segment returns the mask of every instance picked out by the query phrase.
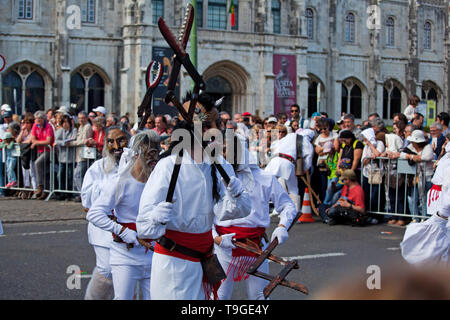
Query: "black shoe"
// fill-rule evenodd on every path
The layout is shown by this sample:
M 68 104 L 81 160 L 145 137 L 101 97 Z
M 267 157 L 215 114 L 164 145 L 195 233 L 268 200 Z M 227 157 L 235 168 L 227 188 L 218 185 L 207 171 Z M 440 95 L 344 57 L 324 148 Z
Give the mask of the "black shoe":
M 331 225 L 336 225 L 337 224 L 336 220 L 335 220 L 331 218 L 329 218 L 327 223 L 329 224 L 327 225 L 333 226 Z

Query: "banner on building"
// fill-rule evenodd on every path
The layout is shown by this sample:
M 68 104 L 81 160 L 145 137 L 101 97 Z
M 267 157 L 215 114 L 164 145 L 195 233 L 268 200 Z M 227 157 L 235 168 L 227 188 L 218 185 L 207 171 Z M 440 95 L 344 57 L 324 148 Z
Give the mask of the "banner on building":
M 427 109 L 426 124 L 424 124 L 424 126 L 434 124 L 432 123 L 436 122 L 436 101 L 432 100 L 428 100 L 427 103 Z
M 296 55 L 285 55 L 273 54 L 273 72 L 275 76 L 274 83 L 274 113 L 275 115 L 280 112 L 286 112 L 290 115 L 290 106 L 296 103 Z
M 163 73 L 160 82 L 156 88 L 153 94 L 153 112 L 155 115 L 162 114 L 168 114 L 172 116 L 178 115 L 178 112 L 176 108 L 165 103 L 164 100 L 165 94 L 166 94 L 169 77 L 173 66 L 173 51 L 171 48 L 161 47 L 153 47 L 152 54 L 152 60 L 158 61 L 161 65 L 163 69 Z M 178 80 L 175 90 L 175 95 L 181 99 L 179 95 L 180 91 L 179 82 Z

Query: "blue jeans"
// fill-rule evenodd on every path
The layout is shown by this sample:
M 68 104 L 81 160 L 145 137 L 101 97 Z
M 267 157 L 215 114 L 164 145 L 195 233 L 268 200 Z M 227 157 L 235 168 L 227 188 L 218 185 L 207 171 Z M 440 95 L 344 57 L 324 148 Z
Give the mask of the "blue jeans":
M 15 182 L 17 181 L 16 176 L 15 169 L 17 161 L 17 158 L 12 156 L 8 155 L 6 163 L 7 167 L 7 177 L 8 183 Z
M 339 199 L 343 185 L 338 183 L 338 176 L 334 178 L 328 179 L 327 187 L 326 192 L 325 198 L 323 202 L 324 204 L 329 205 L 333 205 Z M 334 183 L 335 185 L 335 191 L 333 192 L 332 184 Z
M 0 187 L 4 187 L 5 186 L 4 175 L 4 168 L 2 154 L 2 149 L 0 149 Z M 4 195 L 4 190 L 2 189 L 0 189 L 0 195 Z
M 74 175 L 74 180 L 76 188 L 77 191 L 81 191 L 82 186 L 85 173 L 86 173 L 88 166 L 88 162 L 85 160 L 77 163 L 76 164 Z

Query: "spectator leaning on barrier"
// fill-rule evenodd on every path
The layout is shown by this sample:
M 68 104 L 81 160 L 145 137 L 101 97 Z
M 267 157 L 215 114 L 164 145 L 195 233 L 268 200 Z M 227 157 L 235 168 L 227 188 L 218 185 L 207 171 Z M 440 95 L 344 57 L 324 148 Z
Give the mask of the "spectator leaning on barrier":
M 349 163 L 350 165 L 349 169 L 353 170 L 357 176 L 360 182 L 361 168 L 361 161 L 362 153 L 364 148 L 364 144 L 356 138 L 354 134 L 349 130 L 342 130 L 339 134 L 340 152 L 338 162 L 338 168 L 345 168 L 344 163 Z
M 353 170 L 345 170 L 342 174 L 342 178 L 344 182 L 344 186 L 339 200 L 329 208 L 321 206 L 319 212 L 324 222 L 330 225 L 334 225 L 340 223 L 350 222 L 356 225 L 364 225 L 365 221 L 365 195 L 361 186 L 359 185 L 357 177 Z
M 434 122 L 430 127 L 430 133 L 431 137 L 430 142 L 435 156 L 434 159 L 437 159 L 441 153 L 443 144 L 445 143 L 445 137 L 443 134 L 443 126 L 438 122 Z
M 92 126 L 88 122 L 87 112 L 81 111 L 78 115 L 79 126 L 76 140 L 71 142 L 70 142 L 69 146 L 76 147 L 76 166 L 74 174 L 74 183 L 77 190 L 80 191 L 82 186 L 83 178 L 87 169 L 88 164 L 86 159 L 82 157 L 83 149 L 88 141 L 88 139 L 93 137 L 93 133 Z M 81 198 L 77 197 L 74 199 L 77 201 L 81 201 Z
M 96 117 L 93 122 L 93 137 L 88 139 L 87 143 L 85 144 L 89 147 L 95 147 L 97 151 L 97 159 L 100 159 L 102 154 L 104 144 L 105 136 L 105 127 L 106 121 L 104 117 Z
M 28 155 L 29 156 L 25 157 L 25 151 L 21 150 L 22 167 L 23 179 L 23 184 L 24 188 L 36 190 L 37 187 L 35 166 L 33 158 L 35 157 L 35 153 L 28 151 Z M 16 139 L 16 142 L 20 144 L 22 149 L 28 148 L 30 150 L 28 146 L 32 145 L 31 144 L 31 133 L 34 122 L 34 118 L 33 114 L 27 114 L 22 121 L 22 125 L 21 130 L 19 134 Z M 19 195 L 20 198 L 24 200 L 26 199 L 30 199 L 34 191 L 22 191 Z
M 414 116 L 412 123 L 415 127 L 421 130 L 424 130 L 423 123 L 424 125 L 424 116 L 420 113 L 415 113 Z
M 61 190 L 73 190 L 73 171 L 75 159 L 75 148 L 69 146 L 71 141 L 75 141 L 77 134 L 77 129 L 72 126 L 72 118 L 67 114 L 62 116 L 60 126 L 62 127 L 56 131 L 54 147 L 57 147 L 58 155 L 58 161 L 59 161 L 57 178 L 58 184 L 58 188 Z M 70 198 L 70 193 L 58 195 L 60 200 Z
M 417 176 L 413 179 L 409 188 L 408 197 L 409 195 L 409 208 L 412 215 L 419 215 L 418 208 L 419 201 L 422 207 L 425 205 L 422 200 L 422 196 L 432 187 L 431 180 L 434 172 L 432 160 L 434 159 L 434 156 L 432 148 L 425 137 L 423 131 L 419 130 L 414 130 L 411 135 L 407 139 L 411 144 L 401 152 L 400 157 L 402 159 L 410 160 L 410 162 L 417 164 Z M 425 178 L 425 186 L 423 182 Z M 416 219 L 412 221 L 418 221 Z
M 48 195 L 44 190 L 49 187 L 48 179 L 48 175 L 50 172 L 50 163 L 51 151 L 49 147 L 53 145 L 54 139 L 54 132 L 52 127 L 49 122 L 47 122 L 45 113 L 42 111 L 37 111 L 34 115 L 35 119 L 35 123 L 32 128 L 31 137 L 31 143 L 32 141 L 31 149 L 35 149 L 37 146 L 38 152 L 38 156 L 35 162 L 36 171 L 37 189 L 32 198 L 44 200 Z

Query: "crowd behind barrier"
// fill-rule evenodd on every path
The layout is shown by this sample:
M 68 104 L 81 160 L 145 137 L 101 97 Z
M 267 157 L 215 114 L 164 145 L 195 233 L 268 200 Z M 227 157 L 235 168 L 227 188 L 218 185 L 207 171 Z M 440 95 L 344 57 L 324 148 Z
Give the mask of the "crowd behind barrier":
M 309 129 L 314 135 L 311 140 L 314 150 L 312 167 L 309 171 L 310 185 L 322 203 L 331 207 L 340 198 L 344 186 L 343 171 L 351 169 L 356 173 L 358 182 L 365 194 L 364 209 L 370 223 L 386 222 L 403 226 L 411 220 L 419 221 L 427 218 L 427 194 L 433 185 L 432 178 L 440 159 L 448 153 L 447 143 L 450 139 L 448 131 L 449 114 L 443 111 L 439 114 L 436 121 L 424 128 L 424 117 L 416 111 L 409 120 L 403 113 L 394 114 L 392 127 L 388 127 L 378 114 L 372 114 L 359 125 L 352 114 L 344 114 L 336 121 L 324 113 L 314 113 L 307 119 L 301 116 L 301 108 L 294 104 L 290 110 L 290 114 L 284 113 L 269 116 L 263 119 L 249 113 L 231 115 L 221 111 L 218 126 L 222 131 L 233 130 L 247 138 L 248 147 L 261 168 L 265 168 L 271 159 L 278 156 L 276 149 L 277 142 L 291 133 L 301 134 Z M 0 196 L 8 195 L 28 199 L 32 198 L 46 200 L 52 198 L 79 201 L 82 181 L 87 168 L 102 155 L 107 127 L 121 125 L 133 135 L 137 133 L 137 124 L 132 125 L 127 115 L 106 114 L 106 108 L 99 107 L 88 113 L 75 111 L 64 107 L 18 116 L 13 114 L 7 105 L 3 105 L 0 121 L 1 154 L 0 169 Z M 152 115 L 145 124 L 145 130 L 154 130 L 160 135 L 162 151 L 167 150 L 171 140 L 171 135 L 179 120 L 168 115 Z M 418 107 L 417 98 L 413 97 L 409 100 L 408 115 Z M 305 187 L 299 178 L 299 196 L 303 198 Z

